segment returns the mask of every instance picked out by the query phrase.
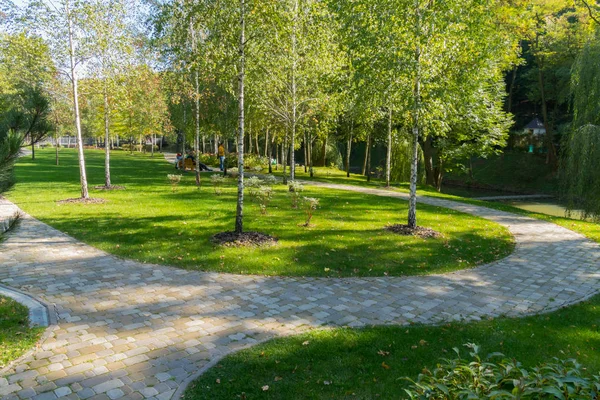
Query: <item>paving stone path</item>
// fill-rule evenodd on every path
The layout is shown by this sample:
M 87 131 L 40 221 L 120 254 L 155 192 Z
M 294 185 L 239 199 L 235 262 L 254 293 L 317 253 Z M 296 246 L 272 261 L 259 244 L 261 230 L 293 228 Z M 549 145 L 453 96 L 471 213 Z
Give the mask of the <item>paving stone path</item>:
M 312 328 L 327 326 L 361 326 L 374 324 L 439 323 L 448 320 L 472 320 L 501 315 L 517 316 L 547 311 L 579 301 L 600 291 L 600 246 L 578 234 L 553 224 L 508 213 L 439 199 L 421 198 L 421 202 L 463 211 L 495 221 L 508 227 L 517 240 L 516 252 L 503 260 L 470 270 L 436 276 L 329 279 L 323 278 L 289 278 L 245 276 L 187 271 L 120 259 L 82 243 L 27 215 L 0 245 L 0 283 L 18 288 L 51 304 L 58 316 L 58 322 L 50 328 L 49 336 L 32 355 L 20 361 L 0 379 L 0 397 L 7 399 L 87 399 L 147 398 L 168 399 L 176 396 L 192 375 L 227 353 L 275 336 L 299 333 Z M 319 184 L 328 187 L 403 198 L 405 194 L 350 186 Z

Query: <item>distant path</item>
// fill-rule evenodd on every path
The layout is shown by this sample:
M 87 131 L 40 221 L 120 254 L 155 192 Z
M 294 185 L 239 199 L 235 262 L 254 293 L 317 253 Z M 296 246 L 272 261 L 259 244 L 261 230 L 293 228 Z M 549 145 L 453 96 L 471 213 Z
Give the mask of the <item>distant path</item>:
M 478 197 L 473 199 L 477 200 L 492 201 L 515 200 L 519 200 L 542 199 L 546 199 L 555 198 L 555 196 L 549 195 L 543 195 L 514 195 L 500 196 Z
M 473 269 L 441 275 L 425 276 L 363 278 L 293 278 L 248 276 L 190 271 L 120 259 L 76 240 L 29 216 L 24 217 L 17 228 L 0 243 L 0 283 L 18 288 L 54 306 L 59 318 L 48 338 L 33 355 L 16 365 L 0 382 L 0 397 L 7 399 L 53 399 L 60 397 L 75 399 L 143 399 L 169 399 L 180 392 L 196 373 L 230 352 L 276 336 L 295 334 L 323 326 L 362 326 L 375 324 L 440 323 L 451 320 L 471 321 L 500 315 L 519 316 L 547 311 L 578 302 L 600 291 L 600 245 L 576 233 L 551 223 L 505 212 L 441 199 L 421 197 L 420 202 L 461 211 L 489 219 L 507 227 L 517 240 L 515 252 L 505 259 Z M 376 189 L 313 182 L 319 186 L 404 199 L 407 194 Z M 6 216 L 1 213 L 11 207 L 0 207 L 0 220 Z

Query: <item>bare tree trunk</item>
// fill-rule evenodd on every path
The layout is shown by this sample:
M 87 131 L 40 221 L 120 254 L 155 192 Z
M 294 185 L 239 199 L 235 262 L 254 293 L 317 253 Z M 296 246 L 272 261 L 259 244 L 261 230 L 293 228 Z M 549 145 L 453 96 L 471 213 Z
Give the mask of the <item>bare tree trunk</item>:
M 78 153 L 78 157 L 80 173 L 81 193 L 81 197 L 85 199 L 89 198 L 87 179 L 84 156 L 79 108 L 78 97 L 78 83 L 75 68 L 75 58 L 74 60 L 75 50 L 73 41 L 72 24 L 72 20 L 69 8 L 69 0 L 65 0 L 66 13 L 68 25 L 70 66 L 71 72 L 72 89 L 74 104 L 75 123 L 76 127 Z
M 199 73 L 196 67 L 194 72 L 195 86 L 195 132 L 196 130 L 195 151 L 196 162 L 195 169 L 195 178 L 197 187 L 200 188 L 201 184 L 199 151 L 200 137 L 200 115 L 199 92 Z M 195 34 L 194 37 L 194 49 L 195 47 Z
M 508 94 L 507 101 L 506 111 L 510 113 L 512 110 L 513 97 L 515 84 L 517 75 L 518 66 L 515 66 L 515 67 L 512 72 L 512 76 L 510 85 L 509 86 L 509 90 Z
M 350 177 L 350 164 L 351 152 L 353 133 L 353 120 L 351 120 L 350 131 L 350 132 L 347 144 L 346 165 L 346 171 L 347 177 Z
M 271 152 L 269 149 L 270 145 L 269 144 L 269 127 L 266 128 L 265 139 L 265 143 L 264 152 L 265 156 L 271 157 L 270 156 Z M 270 161 L 269 159 L 269 163 L 270 165 Z
M 214 134 L 214 154 L 218 154 L 218 135 L 216 134 Z M 236 146 L 237 144 L 237 139 L 236 141 Z
M 309 165 L 309 169 L 310 177 L 312 178 L 314 177 L 313 160 L 313 155 L 312 140 L 312 136 L 309 132 L 308 135 L 308 149 Z
M 416 74 L 414 86 L 414 104 L 413 127 L 413 137 L 410 180 L 410 191 L 408 217 L 408 226 L 414 230 L 417 226 L 417 221 L 416 206 L 417 198 L 416 194 L 417 190 L 418 157 L 420 112 L 421 104 L 421 79 L 420 72 L 421 52 L 418 40 L 417 43 L 415 53 Z M 417 14 L 416 29 L 416 35 L 419 39 L 421 34 L 420 30 L 421 17 L 419 0 L 415 0 L 415 9 Z
M 542 108 L 542 112 L 544 120 L 544 124 L 546 131 L 545 138 L 545 142 L 547 150 L 546 164 L 556 164 L 556 157 L 553 140 L 553 128 L 549 120 L 545 92 L 545 88 L 543 72 L 542 70 L 543 66 L 543 62 L 539 60 L 538 65 L 538 78 L 539 88 L 541 96 Z
M 304 156 L 304 163 L 303 161 L 304 167 L 304 173 L 307 173 L 308 167 L 307 168 L 308 162 L 308 158 L 307 139 L 307 133 L 305 129 L 303 135 L 304 136 L 303 139 L 302 145 Z
M 31 135 L 31 140 L 32 156 L 32 160 L 35 160 L 35 144 L 33 140 L 33 135 Z
M 291 70 L 292 88 L 291 86 L 292 94 L 292 111 L 290 151 L 290 178 L 293 182 L 295 179 L 295 150 L 294 152 L 296 138 L 297 120 L 297 86 L 296 81 L 297 59 L 297 33 L 299 1 L 295 0 L 293 12 L 294 13 L 292 29 L 292 66 Z
M 238 78 L 239 84 L 239 96 L 238 94 L 239 110 L 238 155 L 238 177 L 237 202 L 235 228 L 235 232 L 239 234 L 243 233 L 243 220 L 244 180 L 244 107 L 244 92 L 245 70 L 245 0 L 240 0 L 240 23 L 241 29 L 239 46 L 240 66 L 240 70 Z
M 156 134 L 153 133 L 151 136 L 151 142 L 152 140 L 151 147 L 151 156 L 154 157 L 154 149 L 156 141 Z
M 386 187 L 390 187 L 391 167 L 392 144 L 392 112 L 393 112 L 391 107 L 389 107 L 388 122 L 388 133 L 386 163 Z
M 366 142 L 365 151 L 364 161 L 362 170 L 362 174 L 363 176 L 366 175 L 367 169 L 367 162 L 369 157 L 370 149 L 369 143 L 370 141 L 370 134 L 368 134 Z
M 327 163 L 327 146 L 328 138 L 326 135 L 323 141 L 323 146 L 322 151 L 323 149 L 322 158 L 322 163 L 323 167 L 325 167 L 327 166 L 326 161 Z
M 370 182 L 371 178 L 371 152 L 372 154 L 371 145 L 371 135 L 369 135 L 367 139 L 367 145 L 369 149 L 367 153 L 366 171 L 367 181 L 368 182 Z
M 286 172 L 287 164 L 286 159 L 287 145 L 287 128 L 286 131 L 283 141 L 282 146 L 281 152 L 282 150 L 282 156 L 283 176 L 283 183 L 287 185 L 287 177 Z
M 105 139 L 105 187 L 110 189 L 111 185 L 110 164 L 110 150 L 108 144 L 109 139 L 110 141 L 109 122 L 109 105 L 108 96 L 107 81 L 104 84 L 104 117 Z
M 257 130 L 255 138 L 256 142 L 255 144 L 256 150 L 257 155 L 260 156 L 259 136 L 259 131 L 260 130 Z

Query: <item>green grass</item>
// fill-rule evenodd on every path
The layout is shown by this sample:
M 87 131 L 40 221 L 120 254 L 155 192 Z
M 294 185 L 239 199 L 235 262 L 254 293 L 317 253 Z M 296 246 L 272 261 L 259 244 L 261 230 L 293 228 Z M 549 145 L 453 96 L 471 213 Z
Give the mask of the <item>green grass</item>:
M 172 265 L 183 268 L 249 274 L 301 276 L 363 276 L 408 275 L 446 272 L 469 267 L 504 257 L 512 251 L 514 243 L 507 229 L 483 219 L 441 208 L 422 206 L 419 211 L 420 224 L 440 231 L 445 236 L 440 239 L 423 239 L 396 235 L 383 230 L 384 225 L 404 222 L 408 203 L 397 199 L 380 197 L 308 186 L 303 194 L 321 199 L 310 228 L 299 227 L 305 220 L 303 211 L 291 209 L 286 187 L 278 185 L 267 215 L 261 215 L 258 203 L 246 197 L 245 230 L 263 232 L 279 238 L 278 245 L 266 248 L 236 248 L 216 246 L 210 241 L 213 234 L 233 229 L 236 201 L 236 188 L 233 179 L 227 184 L 222 195 L 216 196 L 206 173 L 201 191 L 195 187 L 193 173 L 185 174 L 177 192 L 173 193 L 165 175 L 176 172 L 158 153 L 154 159 L 143 155 L 114 152 L 112 159 L 113 184 L 127 186 L 123 191 L 91 191 L 91 196 L 105 198 L 106 204 L 57 204 L 57 200 L 79 197 L 78 170 L 74 151 L 61 150 L 62 160 L 60 167 L 53 165 L 53 150 L 37 151 L 37 160 L 21 159 L 16 168 L 17 185 L 6 196 L 33 216 L 78 239 L 119 256 L 145 262 Z M 89 150 L 86 154 L 90 186 L 103 184 L 103 152 Z
M 434 188 L 423 185 L 418 186 L 418 195 L 441 198 L 486 207 L 548 221 L 579 233 L 595 241 L 600 242 L 600 224 L 589 221 L 553 216 L 529 211 L 525 210 L 499 202 L 483 201 L 455 195 L 442 193 L 437 192 Z M 345 172 L 335 168 L 324 168 L 315 168 L 315 175 L 312 179 L 299 168 L 297 175 L 298 179 L 319 181 L 331 183 L 361 186 L 380 187 L 384 185 L 384 181 L 374 179 L 369 183 L 363 175 L 351 174 L 351 178 L 347 178 Z M 405 192 L 409 191 L 408 185 L 404 183 L 393 183 L 392 188 L 399 191 Z M 453 192 L 460 193 L 461 189 L 453 189 Z M 424 206 L 418 205 L 419 209 Z M 281 175 L 281 171 L 276 171 Z M 465 193 L 470 192 L 465 189 Z
M 540 363 L 553 361 L 553 357 L 577 359 L 591 376 L 600 372 L 600 295 L 590 301 L 548 314 L 520 319 L 514 318 L 502 318 L 474 323 L 453 323 L 442 326 L 377 327 L 362 329 L 346 329 L 322 330 L 288 338 L 277 339 L 228 356 L 190 385 L 185 394 L 185 400 L 218 399 L 392 399 L 405 398 L 402 388 L 407 384 L 401 378 L 406 376 L 415 379 L 424 368 L 432 369 L 440 358 L 454 356 L 453 347 L 462 348 L 461 354 L 466 357 L 469 351 L 461 346 L 469 342 L 481 344 L 481 356 L 497 351 L 514 358 L 530 367 Z M 264 385 L 270 386 L 266 392 L 261 389 Z
M 37 341 L 43 332 L 43 328 L 30 328 L 28 318 L 28 308 L 9 298 L 0 296 L 0 368 L 4 367 L 11 361 L 19 357 L 33 346 Z

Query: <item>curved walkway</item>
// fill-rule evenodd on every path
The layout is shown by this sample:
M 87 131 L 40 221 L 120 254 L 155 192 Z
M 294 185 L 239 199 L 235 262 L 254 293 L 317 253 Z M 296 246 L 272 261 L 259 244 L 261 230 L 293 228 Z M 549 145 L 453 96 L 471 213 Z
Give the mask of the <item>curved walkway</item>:
M 16 365 L 0 382 L 0 398 L 18 398 L 53 399 L 58 397 L 108 399 L 126 398 L 137 399 L 147 398 L 170 399 L 189 377 L 226 353 L 278 335 L 295 334 L 312 328 L 326 326 L 361 326 L 375 324 L 438 323 L 448 320 L 477 320 L 484 317 L 504 315 L 515 316 L 549 311 L 579 301 L 600 291 L 600 246 L 578 234 L 550 223 L 495 210 L 432 198 L 420 198 L 420 202 L 458 210 L 490 219 L 508 227 L 517 240 L 516 252 L 503 260 L 473 269 L 438 276 L 334 279 L 259 277 L 196 272 L 123 260 L 82 243 L 28 216 L 24 216 L 18 228 L 0 244 L 0 282 L 27 292 L 55 306 L 59 321 L 36 352 Z M 318 185 L 404 199 L 406 194 L 343 185 Z

